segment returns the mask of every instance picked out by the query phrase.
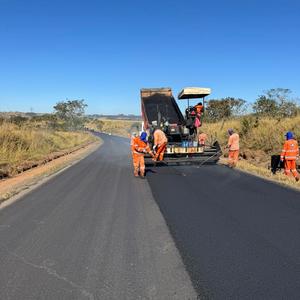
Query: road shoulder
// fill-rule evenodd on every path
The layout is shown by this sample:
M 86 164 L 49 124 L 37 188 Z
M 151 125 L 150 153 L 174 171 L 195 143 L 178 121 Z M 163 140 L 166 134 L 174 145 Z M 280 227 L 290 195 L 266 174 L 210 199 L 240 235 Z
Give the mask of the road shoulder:
M 4 208 L 14 202 L 18 199 L 58 174 L 68 168 L 75 164 L 93 152 L 101 146 L 102 141 L 98 141 L 83 147 L 67 155 L 58 158 L 47 163 L 46 164 L 24 172 L 18 175 L 11 178 L 5 179 L 0 181 L 0 209 Z

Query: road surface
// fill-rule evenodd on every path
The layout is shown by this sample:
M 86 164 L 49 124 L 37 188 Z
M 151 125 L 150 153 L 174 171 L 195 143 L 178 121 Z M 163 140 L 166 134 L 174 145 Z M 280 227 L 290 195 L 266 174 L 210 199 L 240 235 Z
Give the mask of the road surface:
M 18 299 L 22 300 L 45 299 L 164 299 L 195 299 L 196 295 L 194 289 L 165 223 L 153 198 L 146 180 L 133 178 L 129 153 L 129 140 L 103 135 L 104 144 L 100 149 L 30 193 L 17 202 L 0 211 L 0 299 Z
M 226 167 L 217 165 L 198 167 L 156 168 L 147 174 L 148 180 L 154 196 L 165 218 L 196 289 L 202 299 L 300 299 L 300 193 Z
M 147 180 L 133 178 L 128 150 L 129 144 L 128 140 L 111 136 L 103 136 L 104 146 L 74 166 L 63 172 L 10 206 L 0 211 L 0 299 L 197 299 L 290 299 L 300 299 L 300 200 L 299 193 L 242 173 L 220 166 L 152 168 L 147 172 Z

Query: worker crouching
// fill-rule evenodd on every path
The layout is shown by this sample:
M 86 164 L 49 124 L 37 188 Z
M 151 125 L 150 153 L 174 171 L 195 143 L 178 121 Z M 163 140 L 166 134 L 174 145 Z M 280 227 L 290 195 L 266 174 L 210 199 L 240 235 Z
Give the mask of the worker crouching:
M 228 158 L 228 166 L 232 168 L 236 167 L 239 157 L 239 135 L 236 133 L 235 133 L 233 129 L 228 129 L 229 138 L 228 141 L 227 148 L 229 149 Z
M 153 150 L 155 151 L 155 155 L 153 159 L 155 161 L 162 161 L 166 150 L 168 140 L 164 132 L 160 129 L 156 129 L 153 136 L 154 136 L 154 143 Z
M 208 138 L 207 134 L 201 131 L 200 131 L 198 139 L 198 143 L 200 147 L 205 147 L 206 143 L 206 142 Z
M 132 138 L 131 142 L 131 146 L 133 161 L 134 172 L 134 176 L 137 177 L 145 178 L 145 167 L 144 154 L 149 153 L 152 157 L 153 155 L 152 151 L 151 151 L 147 141 L 147 134 L 146 132 L 142 132 L 140 136 L 134 137 Z
M 298 159 L 299 155 L 299 147 L 297 142 L 294 138 L 292 132 L 287 132 L 285 136 L 286 136 L 286 140 L 283 146 L 282 152 L 280 157 L 281 161 L 284 161 L 285 170 L 285 174 L 289 176 L 294 176 L 295 180 L 299 182 L 299 175 L 296 169 L 296 160 Z

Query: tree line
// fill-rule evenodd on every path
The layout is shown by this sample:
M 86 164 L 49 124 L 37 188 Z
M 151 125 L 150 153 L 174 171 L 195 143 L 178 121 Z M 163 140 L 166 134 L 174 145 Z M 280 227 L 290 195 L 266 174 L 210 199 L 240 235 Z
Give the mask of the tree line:
M 279 120 L 285 117 L 293 117 L 300 113 L 300 108 L 297 102 L 297 99 L 291 97 L 291 89 L 277 88 L 264 91 L 249 108 L 249 104 L 244 99 L 229 97 L 218 99 L 212 99 L 208 101 L 205 111 L 205 119 L 209 122 L 213 122 L 247 114 L 252 114 L 258 116 L 275 118 Z
M 254 103 L 250 104 L 245 100 L 240 98 L 229 97 L 218 99 L 212 99 L 207 102 L 204 114 L 204 118 L 206 122 L 215 122 L 245 115 L 254 115 L 257 117 L 268 117 L 277 119 L 278 121 L 283 118 L 295 116 L 300 113 L 300 108 L 297 99 L 291 97 L 291 89 L 276 88 L 265 91 L 256 99 Z M 87 106 L 84 99 L 76 99 L 72 100 L 60 101 L 55 104 L 53 113 L 33 116 L 29 119 L 33 123 L 43 122 L 46 123 L 48 128 L 67 130 L 79 130 L 84 128 L 84 124 L 91 119 L 85 116 L 85 110 Z M 10 121 L 18 125 L 20 125 L 29 120 L 22 116 L 11 116 Z M 100 120 L 96 127 L 101 128 L 103 125 Z M 0 123 L 4 121 L 0 119 Z
M 20 127 L 24 125 L 31 126 L 39 128 L 40 127 L 57 130 L 66 130 L 71 131 L 84 129 L 84 125 L 88 119 L 85 115 L 85 110 L 87 106 L 84 99 L 76 100 L 72 100 L 60 101 L 55 104 L 53 108 L 54 109 L 53 113 L 41 114 L 32 114 L 28 117 L 26 114 L 22 115 L 11 115 L 7 118 L 3 117 L 0 117 L 0 124 L 4 122 L 9 121 L 15 124 Z

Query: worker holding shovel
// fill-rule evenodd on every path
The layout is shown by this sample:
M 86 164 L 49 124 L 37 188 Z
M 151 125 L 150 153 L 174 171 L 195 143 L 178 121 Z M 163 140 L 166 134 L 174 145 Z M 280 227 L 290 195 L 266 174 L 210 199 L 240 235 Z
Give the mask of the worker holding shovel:
M 132 138 L 131 143 L 131 147 L 133 160 L 134 172 L 134 176 L 138 178 L 140 173 L 140 177 L 144 179 L 145 177 L 145 163 L 144 158 L 145 154 L 149 153 L 152 157 L 153 155 L 152 151 L 151 151 L 147 141 L 147 133 L 142 131 L 141 135 L 136 137 Z
M 165 134 L 161 129 L 157 128 L 154 133 L 154 146 L 153 148 L 155 152 L 155 155 L 153 159 L 155 161 L 162 161 L 166 150 L 168 140 Z

